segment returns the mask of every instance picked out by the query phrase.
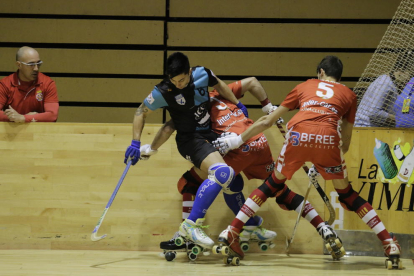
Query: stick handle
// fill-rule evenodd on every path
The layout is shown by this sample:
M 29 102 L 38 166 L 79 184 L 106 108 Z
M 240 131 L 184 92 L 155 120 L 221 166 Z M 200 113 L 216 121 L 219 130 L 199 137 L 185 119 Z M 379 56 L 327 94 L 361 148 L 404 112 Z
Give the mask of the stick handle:
M 132 160 L 128 160 L 127 165 L 121 177 L 118 182 L 118 183 L 109 200 L 105 208 L 103 213 L 100 218 L 91 235 L 91 240 L 93 241 L 97 241 L 102 239 L 106 237 L 106 234 L 100 237 L 96 235 L 104 219 L 106 214 L 113 202 L 119 190 L 119 189 L 122 184 L 125 177 L 131 165 Z

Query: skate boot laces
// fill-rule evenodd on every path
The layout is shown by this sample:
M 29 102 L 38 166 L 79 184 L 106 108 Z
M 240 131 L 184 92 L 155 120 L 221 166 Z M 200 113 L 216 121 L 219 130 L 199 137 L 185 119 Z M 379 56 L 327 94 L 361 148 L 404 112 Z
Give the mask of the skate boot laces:
M 229 245 L 233 244 L 233 243 L 238 241 L 239 239 L 239 233 L 238 233 L 232 229 L 232 226 L 228 226 L 228 228 L 226 229 L 224 234 L 226 239 L 229 243 Z
M 323 239 L 327 239 L 332 237 L 336 238 L 337 236 L 336 232 L 328 225 L 324 225 L 319 229 L 319 233 Z
M 396 239 L 394 240 L 388 241 L 384 241 L 383 244 L 383 246 L 385 253 L 386 256 L 395 255 L 400 255 L 400 246 L 397 240 Z
M 201 236 L 204 238 L 209 238 L 205 232 L 204 232 L 203 228 L 208 228 L 209 226 L 210 225 L 203 226 L 205 225 L 195 225 L 190 227 L 195 231 Z

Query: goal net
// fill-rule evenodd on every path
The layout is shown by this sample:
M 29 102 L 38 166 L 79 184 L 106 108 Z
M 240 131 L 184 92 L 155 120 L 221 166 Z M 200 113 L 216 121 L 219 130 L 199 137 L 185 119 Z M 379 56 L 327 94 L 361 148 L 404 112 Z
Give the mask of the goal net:
M 358 106 L 355 124 L 358 127 L 414 127 L 414 84 L 414 0 L 402 0 L 397 10 L 380 43 L 355 87 L 354 90 L 358 97 Z

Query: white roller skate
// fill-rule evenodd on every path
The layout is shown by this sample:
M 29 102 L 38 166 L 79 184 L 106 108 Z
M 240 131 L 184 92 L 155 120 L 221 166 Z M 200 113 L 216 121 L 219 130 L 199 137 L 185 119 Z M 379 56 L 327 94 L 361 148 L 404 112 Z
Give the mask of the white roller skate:
M 334 260 L 338 260 L 346 254 L 345 250 L 340 239 L 336 233 L 332 228 L 332 227 L 327 224 L 321 227 L 320 227 L 318 231 L 325 243 L 325 246 L 328 251 L 331 255 Z
M 401 248 L 396 238 L 393 233 L 389 233 L 392 239 L 391 241 L 382 241 L 383 245 L 384 251 L 385 256 L 389 258 L 385 260 L 385 265 L 388 270 L 395 269 L 403 269 L 402 261 L 400 260 Z
M 203 226 L 204 218 L 201 218 L 194 222 L 188 219 L 184 220 L 181 224 L 179 228 L 179 237 L 175 238 L 175 243 L 177 246 L 181 246 L 186 243 L 195 245 L 191 247 L 191 250 L 188 256 L 190 260 L 195 260 L 202 251 L 204 255 L 208 255 L 208 250 L 212 248 L 215 242 L 210 238 L 207 235 L 202 228 L 206 228 L 209 226 Z
M 240 235 L 240 245 L 243 252 L 247 252 L 250 247 L 249 242 L 258 242 L 259 247 L 262 251 L 266 251 L 270 248 L 274 248 L 275 244 L 271 241 L 277 236 L 276 232 L 266 229 L 260 225 L 258 226 L 244 226 L 242 231 Z

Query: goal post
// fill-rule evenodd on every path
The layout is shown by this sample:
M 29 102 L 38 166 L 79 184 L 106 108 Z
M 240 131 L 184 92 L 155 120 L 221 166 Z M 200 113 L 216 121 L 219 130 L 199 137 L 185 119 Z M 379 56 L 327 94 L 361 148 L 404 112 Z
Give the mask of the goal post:
M 358 105 L 355 126 L 360 127 L 414 127 L 414 95 L 413 95 L 414 85 L 414 0 L 402 0 L 392 20 L 373 55 L 355 87 L 354 90 L 358 97 Z

